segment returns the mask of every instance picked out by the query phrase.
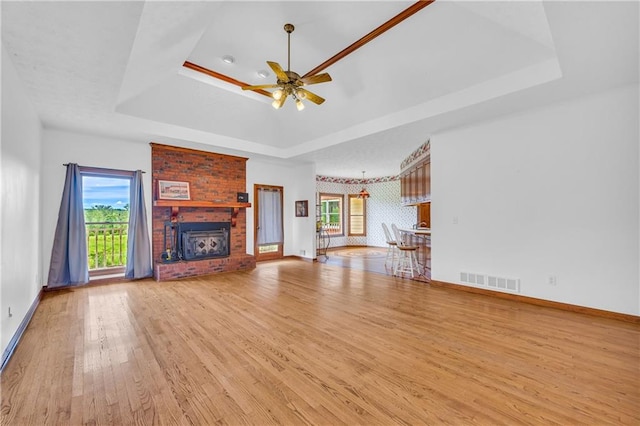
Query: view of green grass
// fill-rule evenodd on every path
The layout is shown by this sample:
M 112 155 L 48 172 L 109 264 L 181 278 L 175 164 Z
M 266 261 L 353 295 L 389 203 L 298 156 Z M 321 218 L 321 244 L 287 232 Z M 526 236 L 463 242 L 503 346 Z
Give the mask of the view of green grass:
M 119 266 L 126 265 L 127 240 L 128 234 L 127 235 L 129 215 L 128 206 L 126 204 L 124 209 L 115 209 L 110 206 L 102 205 L 96 205 L 89 209 L 84 210 L 88 241 L 89 269 Z

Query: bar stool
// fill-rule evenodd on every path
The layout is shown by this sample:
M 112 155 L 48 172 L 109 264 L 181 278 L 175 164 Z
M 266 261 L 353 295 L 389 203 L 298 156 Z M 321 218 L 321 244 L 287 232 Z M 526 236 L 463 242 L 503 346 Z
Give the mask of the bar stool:
M 396 240 L 392 236 L 386 224 L 382 223 L 383 230 L 385 235 L 386 242 L 388 246 L 387 255 L 385 261 L 385 267 L 390 257 L 391 259 L 391 268 L 395 273 L 396 261 L 396 255 L 398 251 L 397 244 Z
M 399 259 L 394 271 L 394 275 L 409 273 L 413 279 L 414 277 L 414 272 L 421 275 L 416 255 L 419 246 L 408 244 L 404 241 L 400 232 L 396 225 L 392 224 L 391 226 L 395 236 L 396 245 L 399 252 Z

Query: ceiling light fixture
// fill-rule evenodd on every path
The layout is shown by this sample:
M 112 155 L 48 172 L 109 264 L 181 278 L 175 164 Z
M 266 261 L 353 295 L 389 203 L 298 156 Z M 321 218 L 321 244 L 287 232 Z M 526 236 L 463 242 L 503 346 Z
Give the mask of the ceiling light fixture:
M 363 176 L 362 180 L 363 186 L 362 190 L 359 192 L 358 197 L 359 198 L 366 199 L 370 197 L 370 195 L 364 186 L 365 178 L 364 179 L 365 171 L 362 171 Z
M 259 70 L 258 72 L 257 70 L 257 74 L 260 78 L 264 79 L 268 77 L 270 75 L 268 71 L 266 70 Z
M 222 57 L 222 61 L 228 64 L 232 64 L 235 62 L 235 58 L 233 56 L 229 55 L 225 55 Z

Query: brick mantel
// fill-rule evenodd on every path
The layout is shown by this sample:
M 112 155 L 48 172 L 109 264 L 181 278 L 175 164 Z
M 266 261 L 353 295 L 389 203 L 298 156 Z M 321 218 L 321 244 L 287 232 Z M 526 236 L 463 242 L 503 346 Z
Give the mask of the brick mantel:
M 151 142 L 152 154 L 152 175 L 154 188 L 153 215 L 152 222 L 153 238 L 154 274 L 157 281 L 223 272 L 255 268 L 255 257 L 246 253 L 246 209 L 252 204 L 237 202 L 237 192 L 246 192 L 246 158 L 159 144 Z M 232 226 L 230 237 L 230 257 L 185 261 L 181 260 L 169 262 L 163 261 L 162 255 L 165 250 L 165 224 L 175 222 L 230 222 Z M 158 191 L 158 180 L 189 182 L 191 200 L 159 200 L 157 195 Z

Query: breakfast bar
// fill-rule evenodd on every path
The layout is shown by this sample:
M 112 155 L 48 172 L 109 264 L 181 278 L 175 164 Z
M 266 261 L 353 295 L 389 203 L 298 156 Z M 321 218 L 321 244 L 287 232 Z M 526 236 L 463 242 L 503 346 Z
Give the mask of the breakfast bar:
M 417 259 L 422 269 L 421 273 L 425 278 L 430 279 L 431 259 L 431 228 L 418 227 L 416 228 L 400 228 L 398 229 L 402 235 L 403 241 L 410 245 L 414 245 L 418 247 L 417 254 Z

